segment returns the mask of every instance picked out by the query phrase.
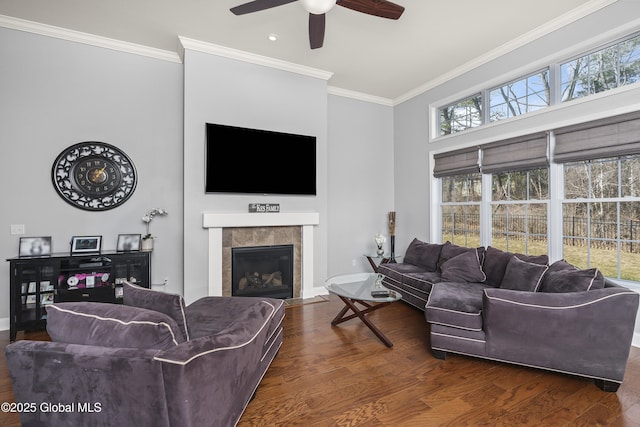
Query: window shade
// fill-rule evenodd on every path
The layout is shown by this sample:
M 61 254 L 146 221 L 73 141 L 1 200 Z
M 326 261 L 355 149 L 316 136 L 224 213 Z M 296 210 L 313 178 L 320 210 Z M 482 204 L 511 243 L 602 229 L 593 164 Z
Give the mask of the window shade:
M 490 173 L 534 169 L 548 166 L 547 136 L 546 132 L 539 132 L 539 133 L 513 138 L 488 144 L 481 146 L 482 154 L 482 164 L 481 168 L 483 173 Z
M 554 152 L 554 161 L 560 163 L 636 154 L 640 154 L 640 111 L 566 127 L 555 130 L 556 146 Z
M 479 172 L 478 151 L 478 147 L 475 146 L 467 148 L 444 153 L 435 154 L 434 157 L 435 161 L 434 172 L 434 176 L 437 178 L 445 176 L 449 176 L 473 173 Z

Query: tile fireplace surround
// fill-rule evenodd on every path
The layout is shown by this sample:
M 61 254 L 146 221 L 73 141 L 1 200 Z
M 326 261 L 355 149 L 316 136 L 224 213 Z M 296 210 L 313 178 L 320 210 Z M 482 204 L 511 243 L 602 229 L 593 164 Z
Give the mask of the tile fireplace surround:
M 223 250 L 223 229 L 254 227 L 266 228 L 271 227 L 300 227 L 301 245 L 300 259 L 301 263 L 300 270 L 301 275 L 300 298 L 310 298 L 316 296 L 314 289 L 313 259 L 314 245 L 313 240 L 314 226 L 319 224 L 319 213 L 315 212 L 282 212 L 278 213 L 203 213 L 203 227 L 208 229 L 209 238 L 208 251 L 209 256 L 208 291 L 208 296 L 221 296 L 225 294 L 225 289 L 230 289 L 230 283 L 224 285 L 225 275 L 222 270 L 225 265 Z

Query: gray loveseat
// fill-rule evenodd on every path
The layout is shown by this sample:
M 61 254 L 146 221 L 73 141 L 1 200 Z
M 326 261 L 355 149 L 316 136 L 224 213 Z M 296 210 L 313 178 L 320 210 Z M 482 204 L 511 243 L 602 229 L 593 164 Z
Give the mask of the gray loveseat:
M 556 371 L 591 378 L 604 391 L 616 391 L 623 380 L 628 359 L 639 301 L 639 294 L 605 279 L 597 269 L 580 270 L 563 260 L 549 264 L 547 256 L 529 256 L 507 252 L 491 247 L 468 248 L 452 244 L 432 244 L 413 239 L 402 262 L 381 265 L 378 271 L 385 275 L 384 285 L 401 293 L 405 301 L 425 311 L 425 317 L 430 326 L 430 342 L 434 356 L 443 359 L 451 352 Z
M 185 307 L 182 297 L 125 284 L 124 305 L 85 302 L 52 304 L 48 309 L 47 329 L 52 342 L 20 340 L 5 347 L 16 402 L 31 404 L 19 415 L 24 426 L 177 426 L 181 427 L 232 426 L 237 423 L 282 343 L 282 320 L 284 316 L 284 301 L 265 298 L 205 297 Z

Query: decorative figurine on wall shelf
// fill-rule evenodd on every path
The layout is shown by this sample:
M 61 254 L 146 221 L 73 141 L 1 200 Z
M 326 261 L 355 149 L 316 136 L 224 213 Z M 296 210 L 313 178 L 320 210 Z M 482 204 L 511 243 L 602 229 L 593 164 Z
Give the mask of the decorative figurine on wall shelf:
M 155 215 L 167 215 L 168 213 L 165 209 L 159 208 L 155 208 L 145 213 L 142 219 L 146 224 L 146 234 L 142 237 L 142 241 L 141 250 L 146 251 L 153 251 L 154 241 L 155 237 L 151 235 L 149 230 L 150 224 Z

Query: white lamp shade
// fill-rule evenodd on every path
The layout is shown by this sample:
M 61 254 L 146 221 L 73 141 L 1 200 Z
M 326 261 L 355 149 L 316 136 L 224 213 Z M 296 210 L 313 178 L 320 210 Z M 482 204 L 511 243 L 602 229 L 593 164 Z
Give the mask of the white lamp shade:
M 323 14 L 329 11 L 335 4 L 337 0 L 300 0 L 300 2 L 305 10 L 306 10 L 310 13 L 315 14 Z

